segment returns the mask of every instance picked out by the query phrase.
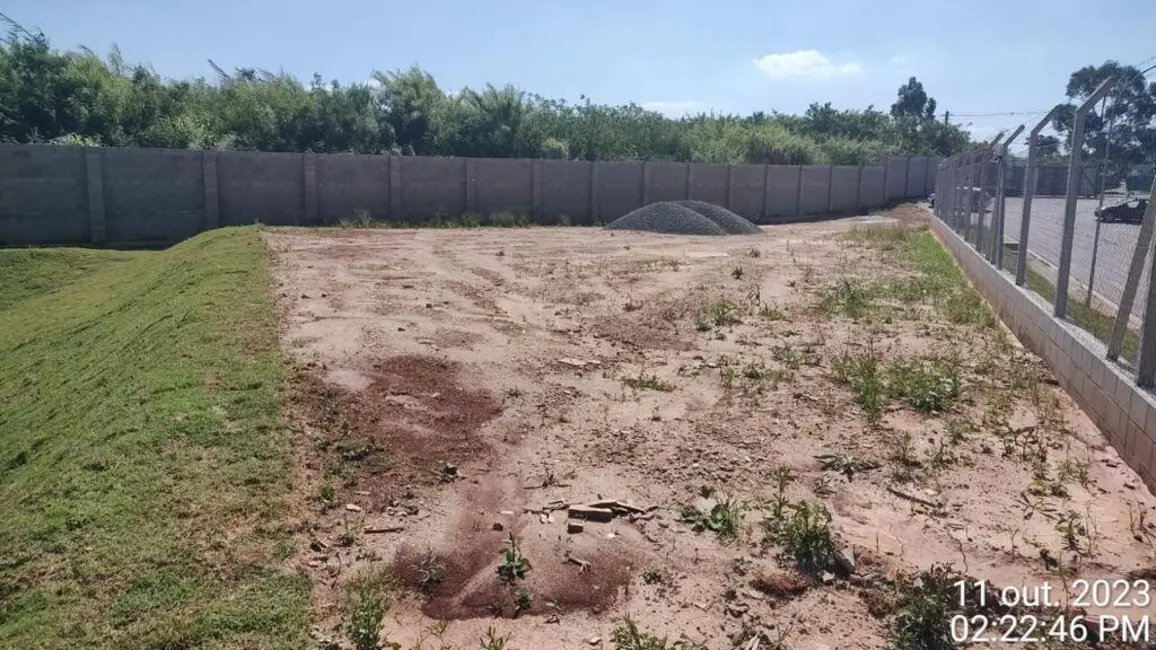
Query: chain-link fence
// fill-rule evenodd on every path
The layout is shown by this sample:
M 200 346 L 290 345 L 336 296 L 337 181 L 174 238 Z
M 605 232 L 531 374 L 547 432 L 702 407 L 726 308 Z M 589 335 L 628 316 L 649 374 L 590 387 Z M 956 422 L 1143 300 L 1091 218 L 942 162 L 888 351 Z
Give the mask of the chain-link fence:
M 1137 372 L 1141 385 L 1151 386 L 1156 374 L 1156 279 L 1152 279 L 1153 231 L 1156 220 L 1156 143 L 1137 132 L 1134 110 L 1135 94 L 1147 87 L 1143 74 L 1108 78 L 1077 107 L 1062 104 L 1034 124 L 1026 125 L 942 162 L 937 170 L 935 215 L 973 245 L 979 253 L 1021 285 L 1047 299 L 1055 313 L 1105 345 L 1107 357 Z M 1043 133 L 1055 124 L 1065 125 L 1066 144 L 1057 137 Z M 1018 138 L 1027 126 L 1027 141 Z

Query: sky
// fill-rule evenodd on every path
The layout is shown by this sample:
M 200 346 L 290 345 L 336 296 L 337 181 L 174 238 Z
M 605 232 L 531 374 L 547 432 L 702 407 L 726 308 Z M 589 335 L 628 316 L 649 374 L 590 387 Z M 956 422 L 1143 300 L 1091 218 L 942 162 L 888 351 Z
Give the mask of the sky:
M 509 83 L 543 96 L 575 100 L 584 95 L 599 103 L 635 103 L 676 117 L 691 112 L 749 113 L 758 110 L 800 114 L 814 101 L 841 108 L 890 108 L 899 86 L 915 75 L 945 114 L 980 138 L 1037 119 L 1062 100 L 1069 75 L 1078 68 L 1112 59 L 1128 64 L 1156 63 L 1156 3 L 1151 0 L 971 0 L 967 2 L 822 0 L 578 0 L 422 0 L 418 1 L 292 0 L 0 0 L 0 11 L 28 28 L 42 30 L 60 50 L 83 45 L 103 54 L 115 43 L 128 62 L 147 62 L 165 78 L 212 77 L 209 58 L 226 70 L 248 67 L 291 73 L 307 81 L 315 73 L 344 82 L 366 82 L 375 70 L 388 71 L 421 65 L 448 91 Z

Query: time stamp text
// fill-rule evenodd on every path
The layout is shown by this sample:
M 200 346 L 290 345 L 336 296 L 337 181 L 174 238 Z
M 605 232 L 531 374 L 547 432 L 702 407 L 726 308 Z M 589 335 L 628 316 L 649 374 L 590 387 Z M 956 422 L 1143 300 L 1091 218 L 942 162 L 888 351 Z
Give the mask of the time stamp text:
M 992 606 L 1004 610 L 1018 608 L 1065 608 L 1059 614 L 957 614 L 950 619 L 951 636 L 954 642 L 962 644 L 998 643 L 1042 643 L 1048 641 L 1080 643 L 1097 643 L 1110 641 L 1146 642 L 1150 640 L 1150 616 L 1147 612 L 1152 604 L 1151 584 L 1146 580 L 1102 579 L 1074 579 L 1064 587 L 1047 583 L 1028 586 L 996 588 L 985 582 L 960 580 L 955 583 L 957 604 L 966 609 L 969 604 L 984 610 Z M 1091 617 L 1068 612 L 1068 608 L 1109 609 L 1114 612 Z

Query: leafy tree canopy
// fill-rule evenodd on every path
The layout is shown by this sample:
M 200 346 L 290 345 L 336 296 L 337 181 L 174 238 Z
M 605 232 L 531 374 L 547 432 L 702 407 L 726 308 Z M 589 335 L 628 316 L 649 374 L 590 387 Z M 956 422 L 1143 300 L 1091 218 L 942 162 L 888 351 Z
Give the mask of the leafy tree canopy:
M 422 68 L 375 73 L 369 83 L 343 83 L 314 77 L 307 85 L 291 75 L 248 68 L 228 72 L 210 61 L 216 78 L 168 80 L 146 65 L 127 64 L 115 48 L 103 58 L 89 50 L 57 52 L 43 35 L 30 33 L 9 21 L 8 37 L 0 42 L 0 141 L 79 143 L 112 146 L 373 153 L 606 160 L 651 160 L 807 164 L 862 164 L 899 154 L 949 155 L 963 149 L 969 140 L 963 130 L 932 120 L 936 105 L 914 78 L 899 91 L 898 101 L 889 114 L 874 109 L 844 110 L 816 102 L 801 116 L 759 112 L 748 116 L 705 114 L 674 120 L 634 104 L 605 106 L 582 96 L 577 103 L 541 97 L 506 84 L 448 93 Z

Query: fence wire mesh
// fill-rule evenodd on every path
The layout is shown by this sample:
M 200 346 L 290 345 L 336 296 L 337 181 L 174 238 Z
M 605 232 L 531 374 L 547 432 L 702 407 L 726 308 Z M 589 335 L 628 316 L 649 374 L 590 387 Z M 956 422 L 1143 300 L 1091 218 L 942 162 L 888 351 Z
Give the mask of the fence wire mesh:
M 1134 74 L 1112 78 L 1081 96 L 1082 105 L 1063 104 L 1027 128 L 1029 133 L 1020 138 L 1022 127 L 942 162 L 936 177 L 936 216 L 971 244 L 985 258 L 1024 287 L 1045 299 L 1056 315 L 1079 327 L 1087 338 L 1100 342 L 1108 357 L 1139 373 L 1140 384 L 1151 382 L 1156 371 L 1156 315 L 1146 315 L 1153 269 L 1153 231 L 1156 209 L 1149 209 L 1156 189 L 1156 140 L 1137 128 L 1136 97 L 1145 91 L 1147 80 Z

